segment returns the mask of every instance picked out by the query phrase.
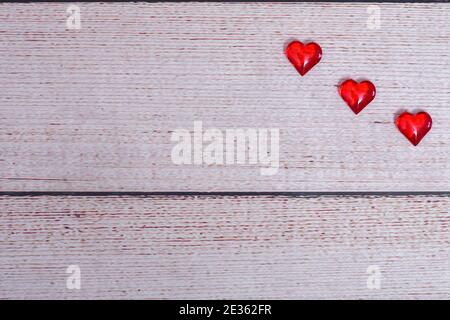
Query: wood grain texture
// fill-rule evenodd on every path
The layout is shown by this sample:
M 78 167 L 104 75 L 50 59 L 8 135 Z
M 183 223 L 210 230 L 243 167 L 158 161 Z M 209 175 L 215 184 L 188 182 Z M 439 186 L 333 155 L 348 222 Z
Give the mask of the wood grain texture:
M 82 30 L 66 30 L 66 3 L 42 3 L 38 4 L 0 4 L 0 190 L 103 191 L 450 191 L 450 115 L 449 111 L 450 45 L 450 4 L 381 4 L 381 29 L 372 31 L 366 27 L 368 4 L 306 3 L 154 3 L 81 3 Z M 204 128 L 280 128 L 280 170 L 276 176 L 260 176 L 259 166 L 210 166 L 174 165 L 171 160 L 171 131 L 180 128 L 192 129 L 194 120 L 203 121 Z M 377 99 L 356 118 L 337 96 L 336 83 L 347 77 L 368 78 L 376 84 L 378 91 Z M 303 79 L 284 58 L 283 46 L 293 38 L 318 41 L 324 50 L 323 61 Z M 401 109 L 428 111 L 434 118 L 434 127 L 418 148 L 414 148 L 397 131 L 393 123 L 394 115 Z
M 268 196 L 222 197 L 218 196 L 84 197 L 71 196 L 65 197 L 17 197 L 1 196 L 0 202 L 0 298 L 114 299 L 129 298 L 162 299 L 310 299 L 314 298 L 393 299 L 450 299 L 450 198 L 443 196 L 274 197 Z M 82 290 L 67 290 L 65 269 L 72 264 L 81 266 Z M 369 265 L 378 265 L 381 271 L 381 290 L 369 290 L 366 285 L 367 277 L 366 271 Z

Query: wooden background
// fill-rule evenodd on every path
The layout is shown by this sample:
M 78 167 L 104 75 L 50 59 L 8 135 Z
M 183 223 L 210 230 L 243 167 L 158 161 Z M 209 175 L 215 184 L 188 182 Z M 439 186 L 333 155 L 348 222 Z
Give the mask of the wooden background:
M 450 84 L 450 4 L 381 4 L 381 27 L 375 30 L 367 29 L 368 4 L 310 3 L 81 3 L 81 30 L 66 30 L 67 3 L 14 4 L 0 4 L 0 299 L 48 298 L 75 299 L 107 298 L 186 299 L 263 298 L 450 299 L 449 207 L 450 175 Z M 275 176 L 261 176 L 258 165 L 205 166 L 175 165 L 171 160 L 171 131 L 181 128 L 192 130 L 194 121 L 203 121 L 204 128 L 280 128 L 280 170 Z M 301 78 L 286 60 L 282 48 L 292 39 L 317 41 L 323 48 L 323 60 L 306 76 Z M 357 117 L 338 97 L 336 86 L 344 78 L 369 79 L 377 86 L 377 98 Z M 433 129 L 418 147 L 412 147 L 392 123 L 399 110 L 425 110 L 433 116 Z M 73 264 L 81 266 L 82 290 L 66 289 L 66 267 Z M 381 269 L 381 289 L 368 290 L 366 269 L 373 264 Z

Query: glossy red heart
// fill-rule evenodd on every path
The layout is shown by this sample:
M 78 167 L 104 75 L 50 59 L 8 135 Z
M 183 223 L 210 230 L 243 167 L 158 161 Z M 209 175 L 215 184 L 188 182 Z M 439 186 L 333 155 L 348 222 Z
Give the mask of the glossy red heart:
M 372 82 L 368 81 L 363 81 L 359 83 L 351 79 L 350 79 L 343 82 L 339 87 L 339 93 L 343 99 L 352 110 L 356 114 L 363 110 L 375 97 L 376 93 L 376 89 Z
M 293 41 L 286 47 L 285 53 L 288 59 L 293 65 L 302 77 L 317 64 L 321 60 L 322 54 L 322 50 L 320 46 L 316 43 L 312 42 L 305 44 L 299 41 Z
M 420 112 L 414 115 L 408 112 L 404 112 L 396 118 L 395 122 L 398 128 L 403 135 L 416 147 L 422 139 L 430 130 L 432 126 L 432 118 L 428 113 L 424 112 Z

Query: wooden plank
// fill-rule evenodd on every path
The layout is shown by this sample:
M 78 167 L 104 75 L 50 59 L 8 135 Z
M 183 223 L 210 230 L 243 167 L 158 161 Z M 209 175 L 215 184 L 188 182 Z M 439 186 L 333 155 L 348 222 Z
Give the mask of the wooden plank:
M 446 4 L 381 4 L 381 28 L 373 30 L 367 28 L 368 4 L 306 3 L 85 3 L 81 4 L 81 30 L 66 30 L 66 4 L 57 3 L 0 4 L 0 190 L 92 191 L 450 191 L 450 127 L 449 98 L 450 6 Z M 280 132 L 280 167 L 277 175 L 261 176 L 260 165 L 175 165 L 170 156 L 175 143 L 170 141 L 171 133 L 180 128 L 192 130 L 194 121 L 202 121 L 204 128 L 278 128 Z M 376 100 L 357 117 L 343 104 L 334 86 L 346 77 L 371 79 L 379 89 Z M 418 147 L 414 148 L 399 134 L 392 121 L 399 109 L 424 109 L 434 117 L 434 128 Z M 323 47 L 323 61 L 305 77 L 301 78 L 283 56 L 283 46 L 292 38 L 317 41 Z
M 0 202 L 0 298 L 87 299 L 96 298 L 197 299 L 297 299 L 301 298 L 402 299 L 450 299 L 450 260 L 449 245 L 450 199 L 445 196 L 324 196 L 316 197 L 252 196 L 162 196 L 140 197 L 121 196 L 105 197 L 1 196 Z M 81 270 L 81 290 L 66 290 L 67 265 L 78 265 Z M 371 266 L 377 266 L 381 273 L 380 289 L 368 289 L 366 270 Z

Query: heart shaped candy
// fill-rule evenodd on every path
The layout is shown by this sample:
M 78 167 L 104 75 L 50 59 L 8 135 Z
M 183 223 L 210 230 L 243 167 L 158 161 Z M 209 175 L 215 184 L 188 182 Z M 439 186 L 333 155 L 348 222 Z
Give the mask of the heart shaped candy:
M 359 83 L 351 79 L 350 79 L 343 82 L 339 87 L 339 93 L 343 99 L 356 115 L 360 112 L 375 98 L 376 92 L 375 87 L 372 82 L 368 81 L 363 81 Z
M 397 127 L 402 134 L 416 147 L 423 138 L 430 130 L 432 126 L 432 118 L 428 113 L 424 112 L 420 112 L 414 115 L 408 112 L 404 112 L 397 117 L 395 121 Z
M 312 42 L 305 44 L 299 41 L 293 41 L 286 47 L 285 53 L 288 59 L 293 65 L 302 77 L 317 64 L 321 60 L 322 54 L 322 50 L 320 46 L 316 43 Z

